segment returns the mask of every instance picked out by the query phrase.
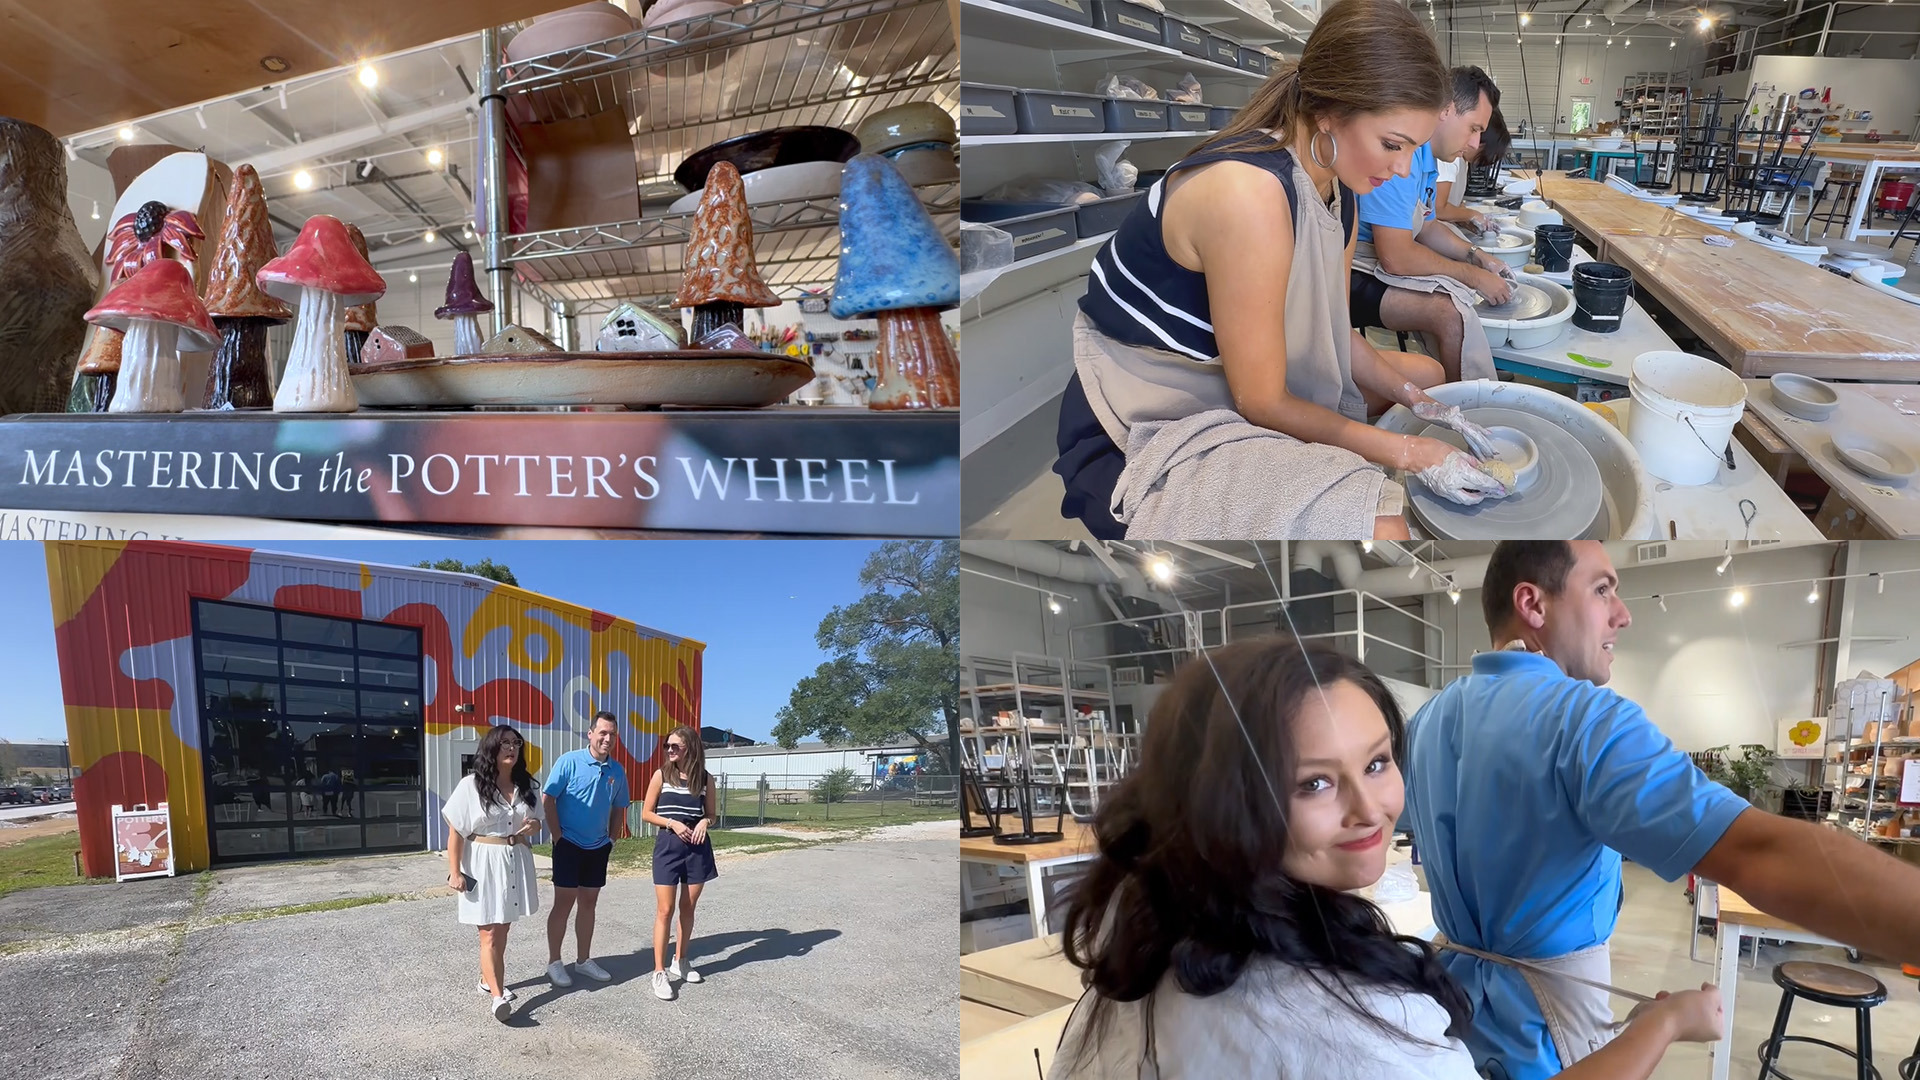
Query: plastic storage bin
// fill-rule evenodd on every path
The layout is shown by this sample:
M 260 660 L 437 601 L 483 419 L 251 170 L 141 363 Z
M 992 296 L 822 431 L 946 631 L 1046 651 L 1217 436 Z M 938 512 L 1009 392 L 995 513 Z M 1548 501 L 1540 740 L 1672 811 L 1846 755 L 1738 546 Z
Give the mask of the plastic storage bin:
M 1210 131 L 1211 107 L 1204 105 L 1188 105 L 1172 104 L 1169 109 L 1169 130 L 1178 131 Z
M 1060 20 L 1087 26 L 1094 25 L 1094 10 L 1097 0 L 1005 0 L 1010 6 Z
M 1240 55 L 1241 49 L 1237 41 L 1217 35 L 1209 35 L 1207 59 L 1224 66 L 1238 68 L 1240 64 Z
M 1154 44 L 1162 43 L 1164 32 L 1161 15 L 1149 8 L 1122 0 L 1102 0 L 1093 7 L 1093 26 L 1117 35 Z
M 1097 202 L 1078 204 L 1076 209 L 1078 237 L 1086 238 L 1116 231 L 1146 194 L 1145 190 L 1103 199 Z
M 1208 56 L 1209 38 L 1205 32 L 1193 26 L 1170 17 L 1164 17 L 1162 44 L 1175 49 L 1187 55 L 1203 59 Z
M 1209 122 L 1211 130 L 1224 130 L 1233 122 L 1239 110 L 1235 108 L 1213 106 L 1209 108 Z
M 1118 99 L 1106 99 L 1104 105 L 1105 131 L 1119 133 L 1144 132 L 1163 132 L 1169 130 L 1169 103 L 1162 101 L 1149 101 Z
M 1021 134 L 1067 134 L 1098 133 L 1106 130 L 1104 104 L 1107 99 L 1087 94 L 1023 90 L 1016 95 L 1015 112 Z
M 1257 50 L 1241 46 L 1239 50 L 1239 67 L 1244 70 L 1263 75 L 1271 74 L 1270 58 L 1264 53 Z
M 962 135 L 1015 135 L 1019 129 L 1015 108 L 1017 90 L 1013 88 L 981 84 L 961 83 L 960 131 Z
M 1079 239 L 1075 207 L 1044 204 L 971 200 L 962 202 L 961 212 L 963 220 L 986 223 L 1009 234 L 1013 239 L 1015 262 L 1071 246 Z

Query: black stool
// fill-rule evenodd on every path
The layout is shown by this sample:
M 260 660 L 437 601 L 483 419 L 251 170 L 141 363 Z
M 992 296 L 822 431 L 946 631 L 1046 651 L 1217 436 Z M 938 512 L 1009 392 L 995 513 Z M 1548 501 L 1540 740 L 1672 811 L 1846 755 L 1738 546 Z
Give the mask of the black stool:
M 1758 1080 L 1766 1080 L 1770 1076 L 1793 1080 L 1778 1069 L 1776 1063 L 1783 1043 L 1798 1041 L 1825 1046 L 1856 1060 L 1859 1080 L 1881 1080 L 1881 1075 L 1872 1063 L 1870 1009 L 1885 1002 L 1888 992 L 1885 986 L 1869 974 L 1854 969 L 1824 963 L 1795 961 L 1775 965 L 1772 978 L 1784 991 L 1772 1033 L 1758 1048 L 1761 1067 Z M 1837 1008 L 1851 1009 L 1855 1012 L 1857 1048 L 1851 1050 L 1830 1041 L 1785 1034 L 1794 998 L 1798 997 Z
M 1913 1055 L 1898 1064 L 1897 1070 L 1901 1080 L 1920 1080 L 1920 1039 L 1917 1038 Z
M 1803 224 L 1802 240 L 1809 240 L 1811 224 L 1816 221 L 1823 223 L 1822 238 L 1826 236 L 1833 224 L 1847 225 L 1862 179 L 1858 174 L 1850 176 L 1830 176 L 1816 194 L 1811 208 Z M 1833 209 L 1825 212 L 1819 210 L 1821 203 L 1827 199 L 1831 190 L 1833 199 Z

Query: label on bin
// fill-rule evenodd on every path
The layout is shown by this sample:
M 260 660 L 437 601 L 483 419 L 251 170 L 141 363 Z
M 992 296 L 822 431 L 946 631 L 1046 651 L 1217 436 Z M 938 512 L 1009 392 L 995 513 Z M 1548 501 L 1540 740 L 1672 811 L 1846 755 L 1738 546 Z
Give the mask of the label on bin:
M 1056 117 L 1069 117 L 1092 118 L 1094 114 L 1091 109 L 1086 107 L 1056 105 L 1051 105 L 1051 114 Z
M 1065 235 L 1065 230 L 1058 228 L 1049 228 L 1032 233 L 1014 237 L 1014 247 L 1026 246 L 1036 242 L 1058 238 Z
M 1077 13 L 1084 13 L 1084 9 L 1079 0 L 1049 0 L 1049 2 Z
M 1179 36 L 1182 41 L 1197 45 L 1204 45 L 1206 41 L 1205 37 L 1196 32 L 1182 28 L 1179 33 Z
M 1160 118 L 1160 114 L 1157 110 L 1136 108 L 1134 111 L 1137 118 L 1148 120 L 1156 120 Z
M 1115 17 L 1120 24 L 1133 27 L 1140 30 L 1151 32 L 1157 32 L 1157 28 L 1152 24 L 1146 21 L 1128 16 L 1124 14 L 1120 14 Z
M 1184 121 L 1192 123 L 1205 123 L 1209 117 L 1209 113 L 1205 110 L 1199 111 L 1189 111 L 1181 110 L 1177 113 Z
M 961 111 L 962 117 L 982 117 L 1005 118 L 1006 114 L 990 105 L 978 104 L 963 104 Z

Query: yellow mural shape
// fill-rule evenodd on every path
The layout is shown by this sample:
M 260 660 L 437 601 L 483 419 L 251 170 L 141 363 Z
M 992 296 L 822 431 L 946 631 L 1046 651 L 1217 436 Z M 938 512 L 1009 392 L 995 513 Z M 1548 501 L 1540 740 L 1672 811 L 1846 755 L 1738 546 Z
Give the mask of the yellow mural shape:
M 55 626 L 61 626 L 72 620 L 93 596 L 126 549 L 126 541 L 102 541 L 70 548 L 64 555 L 57 554 L 54 545 L 44 545 Z
M 166 778 L 165 800 L 170 806 L 176 867 L 183 872 L 207 868 L 210 862 L 210 837 L 205 805 L 205 778 L 202 754 L 183 743 L 173 731 L 168 710 L 78 706 L 65 707 L 70 740 L 71 762 L 83 775 L 105 757 L 119 753 L 137 752 L 160 767 Z
M 564 641 L 549 621 L 536 617 L 536 613 L 557 617 L 563 622 L 585 629 L 590 628 L 590 612 L 586 609 L 557 603 L 509 586 L 496 585 L 481 602 L 465 628 L 462 644 L 465 654 L 472 658 L 488 635 L 502 628 L 509 630 L 508 657 L 513 664 L 533 673 L 548 674 L 557 669 L 565 657 Z M 535 638 L 540 640 L 539 657 L 535 658 L 531 647 Z

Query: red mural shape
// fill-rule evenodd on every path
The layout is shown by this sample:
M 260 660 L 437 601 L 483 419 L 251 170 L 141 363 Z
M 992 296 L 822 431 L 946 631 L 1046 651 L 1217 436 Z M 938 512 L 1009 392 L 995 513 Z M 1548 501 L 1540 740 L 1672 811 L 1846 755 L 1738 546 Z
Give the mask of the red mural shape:
M 660 686 L 658 696 L 662 708 L 673 725 L 684 725 L 698 729 L 701 682 L 700 662 L 696 657 L 690 672 L 688 663 L 683 660 L 677 662 L 678 673 L 677 682 L 663 682 Z
M 494 717 L 506 717 L 517 723 L 544 727 L 552 725 L 555 711 L 551 699 L 533 684 L 517 678 L 493 679 L 472 690 L 460 687 L 455 680 L 455 651 L 445 614 L 431 604 L 415 603 L 396 608 L 383 622 L 416 627 L 421 631 L 423 653 L 433 661 L 438 676 L 434 699 L 426 703 L 425 722 L 430 725 L 468 726 L 483 730 L 492 726 Z M 472 713 L 455 713 L 455 706 L 470 703 L 476 707 Z
M 120 752 L 107 755 L 86 769 L 74 783 L 78 828 L 80 833 L 84 873 L 90 877 L 110 877 L 114 875 L 111 808 L 118 804 L 124 809 L 143 803 L 151 807 L 169 800 L 167 777 L 161 765 L 138 752 Z
M 130 542 L 73 618 L 55 628 L 64 703 L 70 707 L 171 709 L 175 700 L 171 686 L 159 679 L 135 680 L 123 674 L 119 661 L 127 651 L 189 636 L 193 598 L 224 598 L 245 584 L 251 569 L 250 550 L 197 545 Z

